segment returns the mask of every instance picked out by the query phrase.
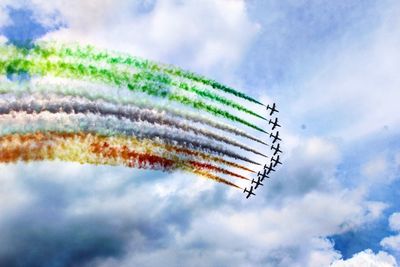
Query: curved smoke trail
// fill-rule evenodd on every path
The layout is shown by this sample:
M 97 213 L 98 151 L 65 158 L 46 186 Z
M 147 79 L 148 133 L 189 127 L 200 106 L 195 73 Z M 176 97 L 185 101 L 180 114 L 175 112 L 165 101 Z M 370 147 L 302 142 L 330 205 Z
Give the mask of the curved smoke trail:
M 133 107 L 125 107 L 99 101 L 95 102 L 80 98 L 70 97 L 65 96 L 58 98 L 53 97 L 49 98 L 36 98 L 32 99 L 32 97 L 15 99 L 4 99 L 4 104 L 0 99 L 0 115 L 7 114 L 13 112 L 25 112 L 29 114 L 37 113 L 45 111 L 52 113 L 57 113 L 61 111 L 68 114 L 73 113 L 73 114 L 82 113 L 86 114 L 90 113 L 105 116 L 114 116 L 120 119 L 122 118 L 131 120 L 133 122 L 145 121 L 157 125 L 167 125 L 179 129 L 192 132 L 198 135 L 202 135 L 220 142 L 235 146 L 258 155 L 265 156 L 262 153 L 227 137 L 222 136 L 209 131 L 190 126 L 187 121 L 182 120 L 180 121 L 176 120 L 168 115 L 161 114 L 156 111 L 148 109 L 140 109 Z
M 71 45 L 43 42 L 41 42 L 34 48 L 37 52 L 46 56 L 57 55 L 61 57 L 65 57 L 70 56 L 82 59 L 88 59 L 95 62 L 106 62 L 110 64 L 119 64 L 141 69 L 146 69 L 152 72 L 158 72 L 163 71 L 168 74 L 203 84 L 224 92 L 260 105 L 264 105 L 262 103 L 251 97 L 241 92 L 200 75 L 171 66 L 160 64 L 121 53 L 115 52 L 109 52 L 105 50 L 100 50 L 92 46 L 87 46 Z
M 157 102 L 154 103 L 140 97 L 129 95 L 124 95 L 123 97 L 115 95 L 115 88 L 110 89 L 101 85 L 84 83 L 73 81 L 58 80 L 55 82 L 33 80 L 31 84 L 22 90 L 20 89 L 25 85 L 17 85 L 6 80 L 0 81 L 0 95 L 12 94 L 22 97 L 27 94 L 27 90 L 41 97 L 44 95 L 54 95 L 55 97 L 64 96 L 82 97 L 94 101 L 100 100 L 114 104 L 118 104 L 130 106 L 135 106 L 139 108 L 149 109 L 153 109 L 161 113 L 167 113 L 174 117 L 176 117 L 205 125 L 243 137 L 262 144 L 267 145 L 265 142 L 249 134 L 242 130 L 228 124 L 212 120 L 200 114 L 186 111 L 184 110 L 172 107 L 170 105 Z
M 212 172 L 220 172 L 226 174 L 232 175 L 238 178 L 245 179 L 245 178 L 210 164 L 205 164 L 193 161 L 185 161 L 178 158 L 166 158 L 152 153 L 140 152 L 126 146 L 116 148 L 110 146 L 107 142 L 107 138 L 91 134 L 59 134 L 49 133 L 45 134 L 41 133 L 33 133 L 35 134 L 21 135 L 17 134 L 0 137 L 0 141 L 3 147 L 0 152 L 0 162 L 11 163 L 19 160 L 26 161 L 58 160 L 85 163 L 109 165 L 123 165 L 136 168 L 159 170 L 170 171 L 176 169 L 192 172 L 194 171 L 201 175 L 224 183 L 231 186 L 239 187 L 227 180 L 212 174 Z
M 262 147 L 255 148 L 255 144 L 268 145 L 260 135 L 267 132 L 262 128 L 267 119 L 251 106 L 262 103 L 236 90 L 199 75 L 170 66 L 160 64 L 118 53 L 71 45 L 59 45 L 55 43 L 41 43 L 30 49 L 19 48 L 11 45 L 0 45 L 0 162 L 51 160 L 62 160 L 93 164 L 122 165 L 130 167 L 167 171 L 180 170 L 193 173 L 233 187 L 241 188 L 233 181 L 248 180 L 248 174 L 254 172 L 249 164 L 260 165 L 257 161 L 264 156 Z
M 33 55 L 26 57 L 24 53 L 20 52 L 0 61 L 0 73 L 7 74 L 26 72 L 32 75 L 53 75 L 57 77 L 61 77 L 87 79 L 94 81 L 101 82 L 119 87 L 127 87 L 129 90 L 143 92 L 150 95 L 169 99 L 171 101 L 180 103 L 186 105 L 191 106 L 196 109 L 205 111 L 216 116 L 223 117 L 232 121 L 237 122 L 262 132 L 266 131 L 242 118 L 232 114 L 228 111 L 224 110 L 200 100 L 192 99 L 192 98 L 176 92 L 172 92 L 170 87 L 167 87 L 158 81 L 143 80 L 143 73 L 137 73 L 133 74 L 125 70 L 116 70 L 112 68 L 100 67 L 93 64 L 85 65 L 86 64 L 64 61 L 51 60 Z
M 175 144 L 208 153 L 225 156 L 258 165 L 260 164 L 231 150 L 227 149 L 213 141 L 207 140 L 198 136 L 190 134 L 181 130 L 171 128 L 160 125 L 155 126 L 143 121 L 133 123 L 127 119 L 119 119 L 114 116 L 101 116 L 97 114 L 87 113 L 69 114 L 64 112 L 52 113 L 44 110 L 43 112 L 30 114 L 25 112 L 17 112 L 0 116 L 0 136 L 15 133 L 52 132 L 61 132 L 76 133 L 81 132 L 98 133 L 105 136 L 117 136 L 121 135 L 134 136 L 140 139 L 158 139 L 166 144 L 175 145 Z

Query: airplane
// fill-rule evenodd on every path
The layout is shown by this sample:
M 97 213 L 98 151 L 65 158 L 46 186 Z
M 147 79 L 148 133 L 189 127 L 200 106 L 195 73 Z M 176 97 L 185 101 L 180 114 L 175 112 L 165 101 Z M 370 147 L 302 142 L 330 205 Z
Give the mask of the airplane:
M 266 178 L 270 178 L 269 177 L 267 174 L 267 171 L 264 167 L 263 172 L 258 172 L 257 176 L 261 182 Z
M 282 141 L 281 137 L 280 139 L 279 136 L 279 132 L 278 130 L 275 134 L 275 135 L 272 133 L 270 133 L 270 138 L 274 138 L 272 142 L 273 143 L 275 143 L 278 139 L 278 141 Z
M 269 114 L 271 117 L 274 112 L 280 112 L 276 109 L 276 105 L 274 102 L 271 108 L 270 104 L 269 106 L 268 104 L 266 108 L 267 110 L 270 109 L 271 110 L 270 114 Z
M 271 162 L 275 163 L 274 164 L 273 167 L 275 167 L 279 164 L 283 164 L 282 163 L 280 160 L 280 155 L 278 154 L 275 159 L 274 157 L 271 158 Z
M 280 143 L 278 143 L 276 147 L 273 145 L 271 146 L 271 150 L 274 150 L 274 155 L 273 153 L 274 157 L 277 153 L 281 153 L 284 152 L 280 150 Z
M 252 178 L 252 182 L 250 183 L 255 184 L 256 184 L 254 188 L 255 189 L 257 189 L 259 185 L 263 186 L 263 183 L 262 185 L 261 180 L 259 176 L 257 180 L 257 181 L 253 179 Z
M 276 127 L 280 127 L 282 126 L 278 124 L 278 118 L 276 117 L 274 121 L 270 119 L 269 122 L 269 124 L 273 124 L 272 129 L 273 131 Z
M 265 165 L 264 168 L 265 173 L 266 171 L 266 175 L 268 175 L 271 171 L 275 171 L 275 169 L 273 169 L 273 164 L 271 161 L 269 166 Z
M 246 193 L 248 193 L 246 197 L 247 200 L 251 195 L 255 195 L 255 193 L 253 193 L 253 185 L 252 187 L 251 185 L 250 190 L 246 190 L 248 189 L 246 187 L 243 192 Z

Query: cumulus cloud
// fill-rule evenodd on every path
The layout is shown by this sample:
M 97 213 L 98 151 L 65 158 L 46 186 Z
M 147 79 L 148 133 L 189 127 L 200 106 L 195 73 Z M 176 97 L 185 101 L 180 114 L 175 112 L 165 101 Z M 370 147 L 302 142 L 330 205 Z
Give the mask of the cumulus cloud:
M 385 248 L 397 251 L 400 251 L 400 235 L 394 235 L 396 236 L 392 236 L 386 237 L 380 242 L 381 246 L 385 247 Z
M 363 251 L 346 260 L 338 260 L 341 256 L 326 237 L 346 232 L 381 217 L 386 204 L 367 200 L 367 192 L 361 188 L 347 189 L 338 181 L 337 169 L 343 158 L 343 144 L 330 133 L 315 132 L 314 136 L 306 137 L 291 128 L 300 121 L 324 122 L 342 138 L 348 130 L 350 136 L 359 136 L 376 129 L 376 120 L 389 124 L 396 121 L 396 117 L 384 115 L 396 108 L 398 78 L 390 68 L 397 66 L 396 57 L 390 57 L 389 52 L 395 50 L 398 40 L 389 34 L 389 23 L 384 23 L 370 44 L 358 51 L 358 47 L 345 47 L 338 58 L 320 66 L 320 70 L 300 95 L 286 102 L 293 107 L 281 111 L 290 130 L 282 130 L 285 140 L 284 167 L 266 185 L 251 202 L 244 200 L 239 192 L 223 188 L 208 181 L 180 173 L 166 176 L 159 173 L 138 171 L 122 168 L 99 167 L 60 163 L 25 164 L 2 166 L 0 185 L 0 218 L 0 266 L 86 266 L 90 267 L 139 266 L 267 266 L 275 267 L 328 266 L 335 261 L 332 266 L 397 266 L 394 258 L 384 252 Z M 35 0 L 29 4 L 38 20 L 46 26 L 61 20 L 66 27 L 50 33 L 44 38 L 89 43 L 179 65 L 225 79 L 241 61 L 250 43 L 254 42 L 260 27 L 248 15 L 244 1 L 203 1 L 202 6 L 196 1 L 95 1 L 51 1 Z M 388 166 L 378 159 L 366 164 L 363 170 L 365 175 L 373 177 Z M 375 96 L 382 103 L 388 100 L 387 105 L 372 116 L 369 108 Z M 377 91 L 378 81 L 383 81 L 386 93 L 382 95 Z M 59 13 L 52 21 L 45 15 Z M 393 219 L 393 227 L 397 229 L 397 219 Z M 355 105 L 354 113 L 345 118 Z M 354 117 L 360 119 L 353 125 Z M 341 114 L 341 121 L 334 120 Z M 384 82 L 388 78 L 392 83 Z
M 349 140 L 353 140 L 381 130 L 385 127 L 395 131 L 399 128 L 400 123 L 397 116 L 398 106 L 396 101 L 400 96 L 399 86 L 400 80 L 395 70 L 399 68 L 399 56 L 397 52 L 400 40 L 399 26 L 400 22 L 399 17 L 400 7 L 392 0 L 389 4 L 385 5 L 379 17 L 379 22 L 368 35 L 354 39 L 353 35 L 346 35 L 342 41 L 335 43 L 335 49 L 329 50 L 330 56 L 323 57 L 321 52 L 321 64 L 303 85 L 301 89 L 302 95 L 291 108 L 296 115 L 292 119 L 298 120 L 307 118 L 314 122 L 309 126 L 316 131 L 324 130 L 323 134 L 340 137 Z M 369 20 L 365 19 L 361 22 L 368 26 Z
M 179 173 L 166 176 L 152 172 L 130 170 L 125 168 L 93 167 L 74 164 L 44 162 L 39 164 L 23 164 L 2 166 L 2 172 L 11 178 L 3 180 L 3 188 L 16 196 L 6 195 L 14 205 L 3 204 L 12 208 L 12 213 L 0 225 L 0 264 L 11 266 L 39 266 L 56 264 L 82 266 L 112 267 L 117 266 L 205 266 L 316 266 L 327 265 L 341 255 L 333 250 L 331 242 L 322 237 L 343 232 L 375 219 L 382 214 L 378 203 L 365 203 L 363 192 L 351 191 L 336 186 L 318 190 L 315 185 L 301 194 L 294 194 L 286 189 L 281 192 L 280 200 L 273 204 L 268 197 L 258 197 L 250 206 L 237 191 L 228 191 L 206 180 Z M 334 146 L 327 148 L 318 140 L 310 140 L 311 147 L 301 150 L 300 156 L 308 155 L 316 158 L 323 150 L 335 151 Z M 336 155 L 325 163 L 333 168 Z M 22 259 L 19 254 L 28 255 Z M 292 186 L 288 182 L 285 187 Z M 60 168 L 66 172 L 60 173 Z
M 389 220 L 389 224 L 391 229 L 395 231 L 400 231 L 400 213 L 394 213 L 390 216 Z
M 200 200 L 211 206 L 218 201 L 212 198 L 218 193 L 204 180 L 179 174 L 166 178 L 160 173 L 141 171 L 134 171 L 123 168 L 95 167 L 63 163 L 41 163 L 39 164 L 24 164 L 1 166 L 1 205 L 2 215 L 0 219 L 0 266 L 81 266 L 96 259 L 111 257 L 117 258 L 125 253 L 150 252 L 154 249 L 172 244 L 177 236 L 187 231 L 196 210 L 195 207 Z M 64 169 L 62 174 L 57 169 Z
M 38 16 L 45 17 L 41 14 L 51 14 L 57 12 L 57 18 L 67 25 L 57 31 L 50 32 L 45 38 L 61 41 L 86 43 L 115 50 L 120 50 L 144 57 L 168 63 L 172 63 L 213 76 L 222 77 L 227 75 L 241 62 L 243 54 L 257 33 L 259 26 L 248 18 L 245 1 L 203 1 L 201 5 L 196 1 L 172 1 L 168 0 L 154 1 L 113 1 L 109 0 L 95 1 L 51 1 L 33 0 L 30 5 L 40 12 Z
M 158 247 L 154 247 L 150 250 L 135 250 L 131 253 L 127 253 L 124 257 L 110 257 L 106 260 L 98 262 L 99 266 L 159 266 L 163 265 L 174 266 L 257 266 L 327 266 L 334 260 L 339 258 L 339 254 L 332 249 L 332 244 L 327 240 L 313 237 L 317 234 L 323 235 L 337 230 L 337 220 L 343 221 L 347 220 L 352 221 L 350 212 L 359 212 L 356 204 L 347 210 L 328 208 L 336 204 L 342 206 L 342 203 L 330 203 L 333 199 L 325 200 L 323 196 L 311 196 L 299 203 L 289 203 L 282 209 L 275 207 L 266 208 L 261 211 L 253 210 L 246 211 L 242 209 L 234 210 L 230 207 L 208 210 L 193 220 L 187 232 L 177 233 L 172 240 L 164 240 L 168 242 Z M 131 251 L 138 246 L 139 239 L 135 238 L 126 250 Z M 311 205 L 319 200 L 320 206 L 316 208 Z M 324 214 L 332 214 L 327 218 L 322 218 Z M 299 217 L 300 213 L 307 214 Z M 326 213 L 321 213 L 323 208 Z
M 373 178 L 377 176 L 380 176 L 387 171 L 388 165 L 387 167 L 388 164 L 386 160 L 383 156 L 377 156 L 365 164 L 362 168 L 362 172 L 366 177 Z
M 394 155 L 390 148 L 388 150 L 381 153 L 377 153 L 376 155 L 371 155 L 369 160 L 364 163 L 361 167 L 360 173 L 363 180 L 364 180 L 363 184 L 370 184 L 370 186 L 374 185 L 383 184 L 390 184 L 398 179 L 397 171 L 399 167 L 397 163 Z
M 283 156 L 285 167 L 278 171 L 274 178 L 269 181 L 269 186 L 265 188 L 267 198 L 271 200 L 276 199 L 278 201 L 290 196 L 294 197 L 303 196 L 309 192 L 314 191 L 330 191 L 339 186 L 335 176 L 336 167 L 339 163 L 341 158 L 341 154 L 338 143 L 331 139 L 319 137 L 303 138 L 301 139 L 288 133 L 283 135 L 288 139 L 292 138 L 291 142 L 283 144 L 285 152 Z
M 387 237 L 386 237 L 379 243 L 385 248 L 390 249 L 394 251 L 400 252 L 400 234 L 399 234 L 391 236 Z M 389 218 L 389 225 L 392 231 L 400 232 L 400 213 L 393 213 Z
M 371 250 L 368 249 L 356 254 L 351 258 L 347 260 L 338 260 L 331 264 L 331 267 L 357 267 L 361 266 L 378 267 L 396 267 L 397 265 L 396 259 L 391 255 L 385 252 L 381 251 L 376 254 Z

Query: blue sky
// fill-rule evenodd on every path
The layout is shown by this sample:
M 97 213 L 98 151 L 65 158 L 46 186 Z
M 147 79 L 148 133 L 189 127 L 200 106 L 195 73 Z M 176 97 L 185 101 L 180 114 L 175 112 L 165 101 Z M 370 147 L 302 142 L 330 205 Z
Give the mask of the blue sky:
M 280 107 L 283 126 L 284 165 L 251 202 L 243 201 L 242 195 L 203 181 L 192 182 L 193 177 L 179 173 L 165 174 L 114 167 L 83 166 L 70 163 L 48 163 L 0 165 L 0 266 L 94 266 L 104 267 L 125 266 L 360 266 L 396 266 L 400 259 L 400 231 L 397 227 L 400 189 L 400 122 L 398 101 L 400 97 L 400 3 L 394 0 L 372 1 L 367 0 L 331 1 L 302 0 L 230 1 L 177 1 L 171 0 L 149 1 L 77 1 L 14 1 L 0 0 L 0 41 L 24 45 L 38 39 L 87 43 L 181 66 L 219 80 L 268 102 L 273 99 Z

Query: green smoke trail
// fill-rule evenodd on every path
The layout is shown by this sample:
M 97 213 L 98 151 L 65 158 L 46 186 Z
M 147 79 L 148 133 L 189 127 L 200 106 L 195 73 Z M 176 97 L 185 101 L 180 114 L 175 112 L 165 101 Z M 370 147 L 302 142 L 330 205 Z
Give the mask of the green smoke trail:
M 152 69 L 140 68 L 135 69 L 145 69 L 136 74 L 136 75 L 141 77 L 141 79 L 156 82 L 162 83 L 169 86 L 173 86 L 180 89 L 193 93 L 197 95 L 220 103 L 251 115 L 261 119 L 265 120 L 265 118 L 237 103 L 231 100 L 214 93 L 206 89 L 200 89 L 183 81 L 176 81 L 166 74 L 156 70 Z M 97 57 L 90 57 L 90 55 L 86 53 L 68 53 L 64 50 L 60 50 L 54 49 L 38 46 L 37 46 L 29 53 L 33 53 L 45 58 L 53 57 L 56 56 L 62 59 L 73 57 L 80 59 L 87 59 L 91 60 L 91 63 L 97 63 Z M 106 62 L 114 66 L 118 64 L 122 65 L 117 61 L 107 60 Z
M 41 43 L 37 46 L 41 48 L 44 54 L 50 55 L 56 53 L 62 56 L 70 56 L 97 61 L 104 61 L 113 64 L 121 64 L 137 68 L 148 69 L 151 71 L 162 71 L 171 75 L 188 79 L 209 86 L 214 89 L 220 90 L 224 92 L 260 105 L 264 105 L 262 103 L 251 97 L 234 89 L 219 83 L 214 80 L 205 77 L 182 69 L 153 62 L 128 55 L 114 52 L 110 53 L 105 50 L 99 50 L 91 46 L 65 45 L 61 45 L 58 49 L 57 45 L 49 43 Z
M 80 78 L 84 77 L 109 84 L 113 84 L 119 87 L 126 86 L 131 90 L 144 92 L 150 95 L 161 97 L 187 105 L 199 110 L 204 110 L 214 115 L 223 117 L 232 121 L 238 122 L 257 130 L 265 133 L 265 131 L 255 125 L 228 112 L 207 104 L 199 100 L 193 100 L 185 96 L 169 92 L 167 88 L 158 83 L 152 82 L 143 83 L 140 75 L 134 74 L 124 71 L 118 71 L 111 69 L 98 68 L 92 65 L 86 66 L 80 63 L 76 64 L 63 61 L 59 62 L 54 62 L 40 58 L 36 58 L 31 55 L 26 55 L 26 51 L 22 51 L 18 56 L 13 55 L 10 60 L 0 60 L 0 72 L 3 74 L 11 74 L 15 73 L 26 72 L 32 75 L 40 75 L 51 74 L 57 76 L 72 78 Z

